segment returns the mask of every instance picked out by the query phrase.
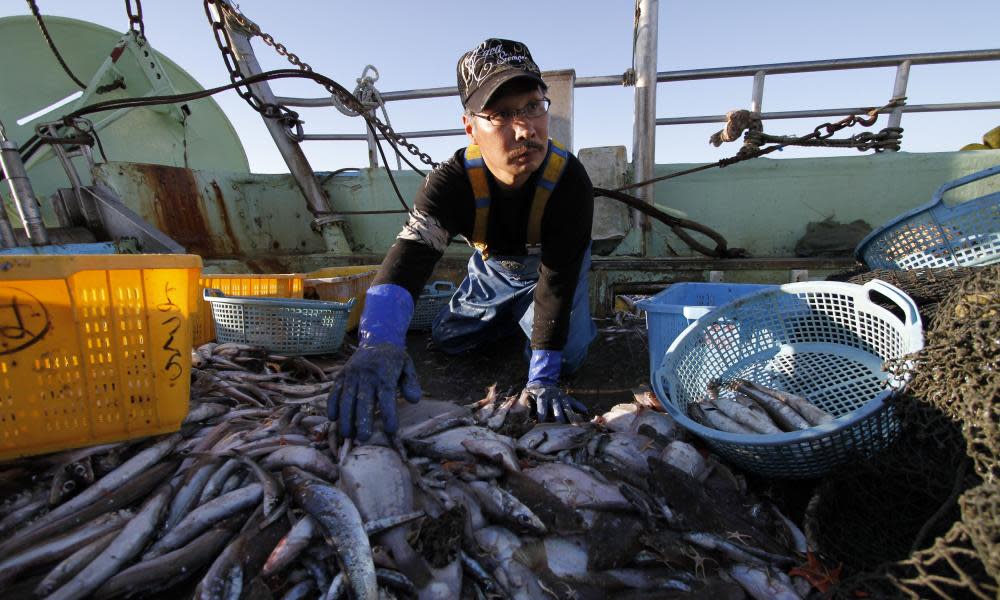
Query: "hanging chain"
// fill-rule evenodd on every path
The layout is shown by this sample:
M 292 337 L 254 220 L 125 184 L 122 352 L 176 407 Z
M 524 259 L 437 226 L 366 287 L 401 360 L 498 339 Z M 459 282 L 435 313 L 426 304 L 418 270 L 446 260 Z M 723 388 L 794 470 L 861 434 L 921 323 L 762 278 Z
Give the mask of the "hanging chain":
M 129 22 L 130 30 L 145 40 L 144 24 L 142 16 L 142 11 L 141 0 L 135 0 L 135 10 L 133 10 L 132 0 L 125 0 L 127 14 L 129 18 Z
M 48 46 L 68 77 L 82 89 L 86 89 L 87 86 L 73 73 L 57 49 L 54 42 L 49 33 L 41 15 L 35 0 L 26 0 L 29 6 Z
M 250 33 L 251 37 L 258 36 L 281 56 L 285 57 L 292 65 L 304 71 L 313 72 L 312 67 L 268 34 L 262 31 L 256 24 L 222 0 L 204 0 L 204 7 L 232 81 L 237 84 L 246 77 L 240 70 L 234 53 L 225 33 L 225 17 L 229 17 Z M 323 87 L 332 95 L 335 100 L 357 112 L 394 144 L 403 147 L 425 164 L 433 168 L 437 167 L 438 163 L 403 136 L 395 132 L 390 125 L 384 123 L 370 113 L 368 108 L 349 92 L 324 84 Z M 297 122 L 297 114 L 283 106 L 264 104 L 256 97 L 248 86 L 238 86 L 235 91 L 253 108 L 266 117 L 287 118 L 292 115 Z M 216 15 L 212 14 L 211 6 L 216 8 Z
M 746 135 L 744 144 L 735 156 L 727 158 L 711 163 L 616 188 L 617 191 L 627 190 L 717 167 L 721 168 L 778 151 L 790 145 L 810 145 L 815 140 L 830 142 L 829 138 L 838 131 L 858 124 L 868 127 L 876 122 L 879 114 L 904 104 L 906 97 L 895 97 L 884 106 L 871 109 L 862 114 L 852 114 L 837 122 L 821 124 L 810 133 L 800 137 L 790 137 L 773 145 L 761 148 L 754 136 L 759 135 L 751 129 Z M 864 138 L 866 143 L 870 143 L 879 152 L 879 144 L 888 144 L 880 148 L 885 150 L 895 137 L 897 149 L 902 132 L 902 128 L 885 128 L 885 134 L 867 134 L 872 138 Z M 858 134 L 859 141 L 866 134 Z

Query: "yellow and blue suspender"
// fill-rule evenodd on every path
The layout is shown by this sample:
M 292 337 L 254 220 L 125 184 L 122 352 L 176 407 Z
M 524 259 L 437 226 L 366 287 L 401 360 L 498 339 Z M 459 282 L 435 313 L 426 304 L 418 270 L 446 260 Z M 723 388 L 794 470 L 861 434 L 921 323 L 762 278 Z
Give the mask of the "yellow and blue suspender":
M 568 162 L 568 152 L 563 145 L 555 140 L 550 139 L 546 156 L 541 168 L 542 172 L 535 190 L 528 222 L 527 245 L 538 245 L 541 240 L 541 224 L 547 202 L 563 173 Z M 479 146 L 470 144 L 465 151 L 465 166 L 473 192 L 475 203 L 475 218 L 471 242 L 474 247 L 481 252 L 484 258 L 488 258 L 486 239 L 489 211 L 491 201 L 485 166 Z

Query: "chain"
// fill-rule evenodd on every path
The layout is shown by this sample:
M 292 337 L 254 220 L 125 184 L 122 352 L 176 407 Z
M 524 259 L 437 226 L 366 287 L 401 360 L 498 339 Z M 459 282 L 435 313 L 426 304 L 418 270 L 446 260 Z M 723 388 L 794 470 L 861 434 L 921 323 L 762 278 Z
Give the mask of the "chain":
M 858 133 L 848 138 L 835 139 L 828 137 L 823 137 L 807 140 L 791 136 L 777 136 L 764 134 L 760 132 L 747 132 L 746 137 L 748 143 L 759 146 L 765 143 L 774 143 L 814 147 L 826 147 L 855 148 L 862 152 L 869 150 L 880 152 L 887 150 L 899 150 L 903 129 L 898 127 L 887 127 L 877 133 L 867 132 Z
M 134 0 L 125 0 L 127 14 L 129 18 L 129 22 L 130 30 L 145 40 L 144 25 L 142 14 L 141 0 L 135 0 L 135 10 L 133 10 L 132 1 Z
M 616 188 L 616 192 L 645 186 L 656 182 L 694 173 L 717 167 L 722 168 L 781 150 L 790 145 L 807 145 L 812 140 L 827 140 L 834 134 L 840 130 L 860 124 L 868 127 L 876 122 L 879 114 L 902 105 L 905 101 L 906 97 L 895 97 L 884 106 L 871 109 L 862 114 L 852 114 L 837 122 L 820 124 L 810 133 L 800 137 L 789 137 L 786 141 L 762 148 L 751 139 L 747 139 L 735 156 L 704 165 Z M 896 148 L 902 132 L 902 128 L 886 128 L 884 139 L 889 140 L 882 149 L 890 147 L 892 137 L 896 139 Z M 882 142 L 875 135 L 876 141 L 869 140 L 863 143 L 872 143 L 874 148 Z
M 86 85 L 79 79 L 75 75 L 70 69 L 57 49 L 54 42 L 49 33 L 41 15 L 35 0 L 27 0 L 29 6 L 34 16 L 50 49 L 68 77 L 74 81 L 81 89 L 86 89 Z
M 249 32 L 251 36 L 258 36 L 294 66 L 304 71 L 313 72 L 313 68 L 271 36 L 263 31 L 253 22 L 222 0 L 204 0 L 204 7 L 232 81 L 238 83 L 246 78 L 240 70 L 232 49 L 225 34 L 224 21 L 227 15 Z M 394 144 L 402 147 L 432 168 L 436 168 L 439 164 L 403 136 L 395 132 L 392 127 L 371 114 L 366 106 L 345 89 L 339 89 L 329 84 L 321 84 L 333 96 L 334 100 L 357 112 Z M 297 118 L 297 114 L 282 106 L 270 105 L 275 108 L 268 108 L 256 97 L 248 86 L 238 86 L 235 91 L 253 108 L 264 116 L 269 117 L 268 111 L 281 113 L 283 119 L 296 121 L 297 125 L 301 131 L 301 122 Z M 213 5 L 216 9 L 218 19 L 214 17 L 211 10 Z

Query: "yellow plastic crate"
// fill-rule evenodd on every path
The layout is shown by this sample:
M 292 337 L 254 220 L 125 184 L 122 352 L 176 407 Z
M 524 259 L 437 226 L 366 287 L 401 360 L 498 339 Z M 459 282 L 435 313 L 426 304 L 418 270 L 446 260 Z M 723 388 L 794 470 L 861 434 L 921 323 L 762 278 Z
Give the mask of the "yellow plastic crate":
M 331 267 L 308 273 L 304 282 L 304 297 L 330 301 L 346 302 L 351 298 L 357 299 L 348 318 L 347 327 L 348 331 L 354 330 L 358 326 L 364 306 L 366 292 L 372 283 L 380 265 L 363 265 L 359 266 Z
M 197 297 L 201 258 L 193 255 L 104 255 L 38 256 L 21 255 L 0 257 L 0 460 L 168 432 L 177 430 L 188 410 L 191 364 L 191 314 Z
M 303 298 L 303 280 L 306 275 L 298 274 L 204 274 L 199 280 L 200 288 L 198 292 L 197 306 L 198 314 L 194 322 L 193 340 L 196 347 L 215 339 L 216 335 L 211 307 L 202 298 L 201 291 L 207 288 L 218 289 L 228 295 L 237 296 L 292 298 Z

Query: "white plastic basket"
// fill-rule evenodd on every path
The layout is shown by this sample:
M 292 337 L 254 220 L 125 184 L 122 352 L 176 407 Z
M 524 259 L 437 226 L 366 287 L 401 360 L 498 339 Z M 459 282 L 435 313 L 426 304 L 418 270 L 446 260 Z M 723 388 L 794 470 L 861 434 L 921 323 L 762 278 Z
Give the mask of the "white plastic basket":
M 956 188 L 1000 173 L 1000 164 L 944 184 L 934 195 L 930 203 L 898 216 L 865 237 L 856 248 L 854 255 L 871 269 L 890 269 L 905 270 L 967 266 L 982 266 L 1000 261 L 1000 191 L 957 204 L 946 203 L 942 197 L 945 193 Z
M 430 329 L 434 319 L 441 310 L 449 301 L 456 289 L 455 285 L 451 282 L 442 280 L 433 282 L 425 286 L 414 307 L 414 312 L 409 325 L 409 330 L 423 330 Z
M 897 288 L 877 279 L 862 286 L 837 282 L 808 282 L 788 284 L 749 295 L 711 311 L 690 326 L 673 342 L 651 381 L 668 412 L 684 427 L 705 440 L 717 453 L 745 470 L 771 477 L 797 479 L 821 476 L 837 465 L 878 452 L 892 443 L 901 426 L 886 400 L 902 382 L 891 381 L 883 363 L 923 348 L 922 323 L 914 301 Z M 761 435 L 732 434 L 702 426 L 687 417 L 687 406 L 704 398 L 709 381 L 731 381 L 738 378 L 803 396 L 836 417 L 832 423 L 796 432 Z M 880 294 L 902 309 L 903 319 L 872 301 L 871 293 Z
M 220 343 L 231 342 L 261 346 L 270 352 L 291 355 L 323 354 L 336 352 L 342 343 L 350 311 L 356 300 L 352 298 L 347 303 L 315 300 L 229 296 L 219 290 L 210 288 L 203 291 L 204 299 L 211 304 L 217 339 Z

